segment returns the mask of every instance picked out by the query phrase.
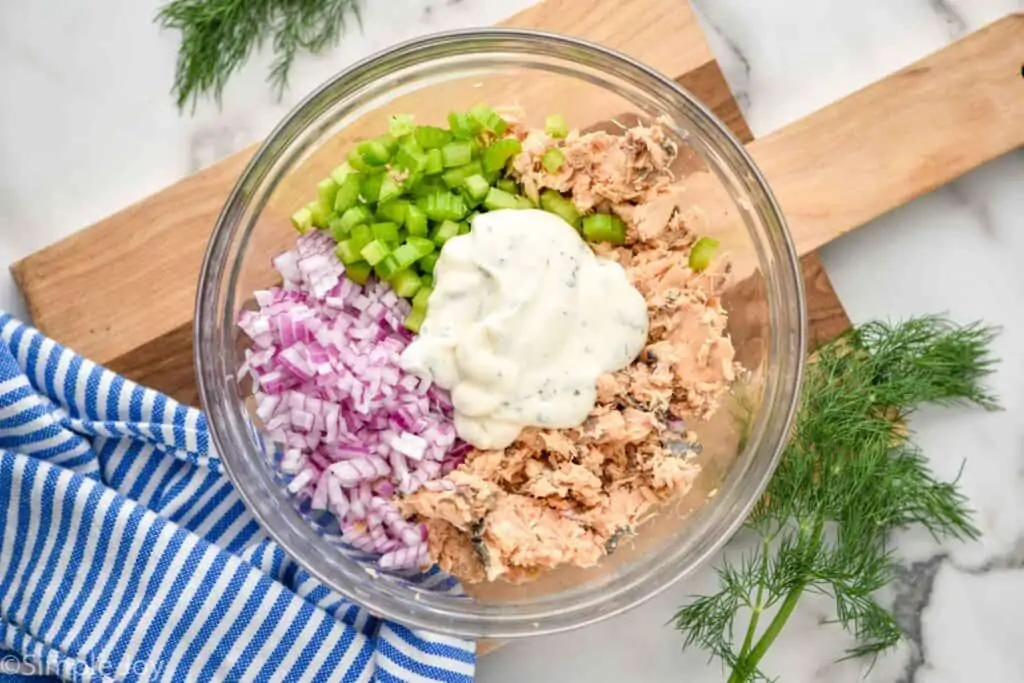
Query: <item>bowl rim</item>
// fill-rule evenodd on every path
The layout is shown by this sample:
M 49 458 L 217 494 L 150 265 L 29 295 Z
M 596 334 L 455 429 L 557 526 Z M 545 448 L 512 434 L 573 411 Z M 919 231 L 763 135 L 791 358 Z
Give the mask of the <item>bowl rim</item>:
M 325 585 L 384 618 L 453 635 L 471 637 L 510 638 L 559 632 L 594 623 L 644 603 L 699 568 L 733 536 L 762 494 L 781 457 L 796 412 L 804 368 L 806 339 L 806 311 L 803 284 L 797 254 L 780 208 L 768 184 L 743 144 L 712 111 L 669 77 L 620 52 L 583 39 L 534 29 L 482 28 L 439 32 L 412 39 L 375 53 L 338 72 L 300 101 L 269 134 L 240 176 L 219 215 L 203 259 L 197 291 L 194 334 L 197 389 L 207 414 L 212 442 L 222 457 L 223 466 L 243 502 L 265 533 L 306 570 Z M 713 530 L 717 533 L 677 566 L 629 572 L 630 580 L 616 586 L 610 597 L 597 595 L 567 607 L 548 607 L 529 614 L 486 614 L 486 626 L 481 626 L 481 615 L 453 614 L 420 602 L 410 610 L 412 600 L 393 596 L 386 591 L 362 591 L 352 575 L 366 570 L 342 571 L 344 581 L 335 580 L 313 556 L 295 552 L 295 547 L 271 521 L 281 522 L 273 509 L 245 486 L 245 477 L 233 455 L 233 440 L 217 426 L 233 422 L 233 417 L 219 401 L 209 401 L 214 394 L 213 380 L 222 379 L 215 356 L 218 342 L 203 320 L 218 321 L 217 305 L 221 298 L 232 238 L 243 213 L 238 206 L 246 189 L 261 179 L 253 177 L 266 155 L 275 153 L 278 162 L 292 141 L 282 136 L 300 122 L 311 107 L 344 81 L 362 82 L 382 60 L 413 54 L 447 43 L 466 43 L 487 39 L 520 41 L 526 44 L 551 44 L 585 51 L 604 59 L 612 60 L 646 80 L 653 81 L 684 101 L 694 122 L 705 125 L 739 159 L 746 182 L 757 189 L 778 229 L 780 268 L 777 274 L 787 287 L 796 318 L 786 352 L 798 355 L 782 378 L 791 397 L 774 419 L 781 420 L 778 443 L 755 446 L 769 450 L 750 461 L 761 460 L 757 479 L 744 484 L 755 493 L 731 508 L 724 523 Z

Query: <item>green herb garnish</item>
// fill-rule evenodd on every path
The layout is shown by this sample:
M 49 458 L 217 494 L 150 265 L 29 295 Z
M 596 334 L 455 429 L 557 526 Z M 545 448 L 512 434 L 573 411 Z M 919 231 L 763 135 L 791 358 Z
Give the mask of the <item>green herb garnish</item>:
M 893 580 L 896 566 L 888 540 L 891 531 L 915 525 L 925 526 L 935 537 L 977 538 L 965 500 L 953 483 L 940 482 L 933 476 L 922 453 L 908 440 L 904 422 L 919 404 L 973 404 L 992 410 L 997 404 L 980 384 L 993 365 L 987 351 L 994 332 L 978 325 L 957 326 L 939 317 L 924 317 L 893 326 L 871 322 L 823 346 L 809 365 L 794 433 L 771 483 L 744 527 L 761 541 L 755 550 L 737 560 L 726 557 L 718 570 L 720 593 L 700 597 L 677 613 L 674 624 L 685 636 L 684 647 L 700 647 L 722 660 L 732 683 L 771 679 L 759 668 L 763 657 L 778 637 L 805 592 L 824 593 L 835 600 L 838 623 L 857 637 L 857 644 L 846 656 L 874 655 L 895 645 L 903 633 L 893 616 L 874 599 L 875 592 Z

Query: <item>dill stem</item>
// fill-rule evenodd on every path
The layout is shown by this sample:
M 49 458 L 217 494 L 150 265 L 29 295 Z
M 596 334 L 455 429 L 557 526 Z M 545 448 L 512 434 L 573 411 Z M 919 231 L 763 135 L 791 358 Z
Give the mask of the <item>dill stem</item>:
M 747 655 L 753 642 L 759 620 L 763 607 L 762 603 L 764 588 L 768 566 L 768 561 L 769 541 L 767 537 L 762 537 L 762 551 L 761 564 L 757 594 L 743 644 L 738 657 L 738 661 L 742 661 Z

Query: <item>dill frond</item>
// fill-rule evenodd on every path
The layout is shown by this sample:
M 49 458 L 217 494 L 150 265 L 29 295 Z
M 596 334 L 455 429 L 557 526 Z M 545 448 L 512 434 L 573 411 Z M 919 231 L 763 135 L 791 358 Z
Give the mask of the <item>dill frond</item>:
M 981 383 L 994 364 L 987 351 L 995 332 L 979 325 L 958 326 L 940 317 L 921 317 L 898 324 L 870 323 L 851 331 L 820 349 L 807 371 L 795 428 L 777 471 L 746 525 L 762 539 L 758 548 L 735 566 L 726 558 L 719 574 L 720 593 L 699 597 L 676 614 L 675 625 L 684 634 L 684 647 L 700 647 L 721 660 L 733 683 L 768 679 L 758 666 L 805 592 L 817 592 L 835 600 L 836 622 L 855 636 L 857 643 L 847 657 L 873 656 L 896 645 L 902 634 L 892 615 L 874 600 L 874 593 L 893 580 L 896 569 L 888 543 L 891 531 L 920 524 L 938 538 L 977 538 L 966 501 L 953 484 L 936 480 L 919 450 L 908 441 L 903 421 L 921 404 L 971 404 L 994 410 L 997 403 Z M 745 610 L 751 617 L 741 642 L 735 637 L 736 618 Z M 773 618 L 765 625 L 760 617 L 772 609 Z
M 248 60 L 252 53 L 270 42 L 274 55 L 269 78 L 279 97 L 287 87 L 290 70 L 299 51 L 317 53 L 339 42 L 347 27 L 346 20 L 351 17 L 360 22 L 360 0 L 172 0 L 160 9 L 156 21 L 162 28 L 180 31 L 182 39 L 178 54 L 175 80 L 173 90 L 178 107 L 182 110 L 190 101 L 193 109 L 201 95 L 211 94 L 219 104 L 227 80 Z

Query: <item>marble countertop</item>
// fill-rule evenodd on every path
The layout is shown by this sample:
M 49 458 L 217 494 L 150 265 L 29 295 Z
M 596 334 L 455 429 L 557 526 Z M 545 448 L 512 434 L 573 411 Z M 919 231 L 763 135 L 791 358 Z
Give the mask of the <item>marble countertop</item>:
M 995 346 L 1002 363 L 991 383 L 1007 409 L 993 414 L 956 410 L 927 410 L 911 423 L 936 472 L 952 478 L 965 462 L 961 485 L 975 507 L 984 537 L 977 543 L 940 545 L 921 533 L 898 538 L 898 552 L 904 566 L 898 585 L 887 595 L 910 638 L 870 669 L 862 662 L 834 663 L 850 640 L 836 627 L 821 623 L 831 615 L 828 602 L 804 601 L 764 665 L 787 682 L 945 683 L 955 681 L 1024 681 L 1024 622 L 1018 617 L 1024 596 L 1024 373 L 1018 350 L 1024 347 L 1024 150 L 1018 150 L 826 247 L 823 261 L 853 322 L 943 311 L 962 321 L 981 319 L 1004 329 Z M 9 263 L 120 208 L 261 137 L 306 92 L 342 65 L 397 41 L 436 30 L 490 24 L 532 3 L 528 0 L 368 0 L 363 15 L 364 31 L 354 32 L 329 56 L 299 60 L 290 94 L 278 103 L 264 83 L 265 65 L 257 60 L 227 88 L 223 110 L 205 104 L 192 116 L 179 116 L 169 96 L 176 46 L 174 35 L 160 34 L 151 22 L 160 0 L 35 0 L 0 5 L 0 90 L 8 95 L 0 112 L 0 262 Z M 1008 13 L 1024 10 L 1024 0 L 695 0 L 702 24 L 755 134 L 766 134 Z M 721 670 L 702 653 L 681 654 L 678 634 L 664 625 L 688 594 L 710 589 L 714 576 L 707 570 L 634 611 L 577 632 L 511 644 L 480 661 L 477 678 L 484 683 L 564 681 L 718 682 Z M 13 283 L 6 273 L 0 274 L 0 307 L 24 314 Z

